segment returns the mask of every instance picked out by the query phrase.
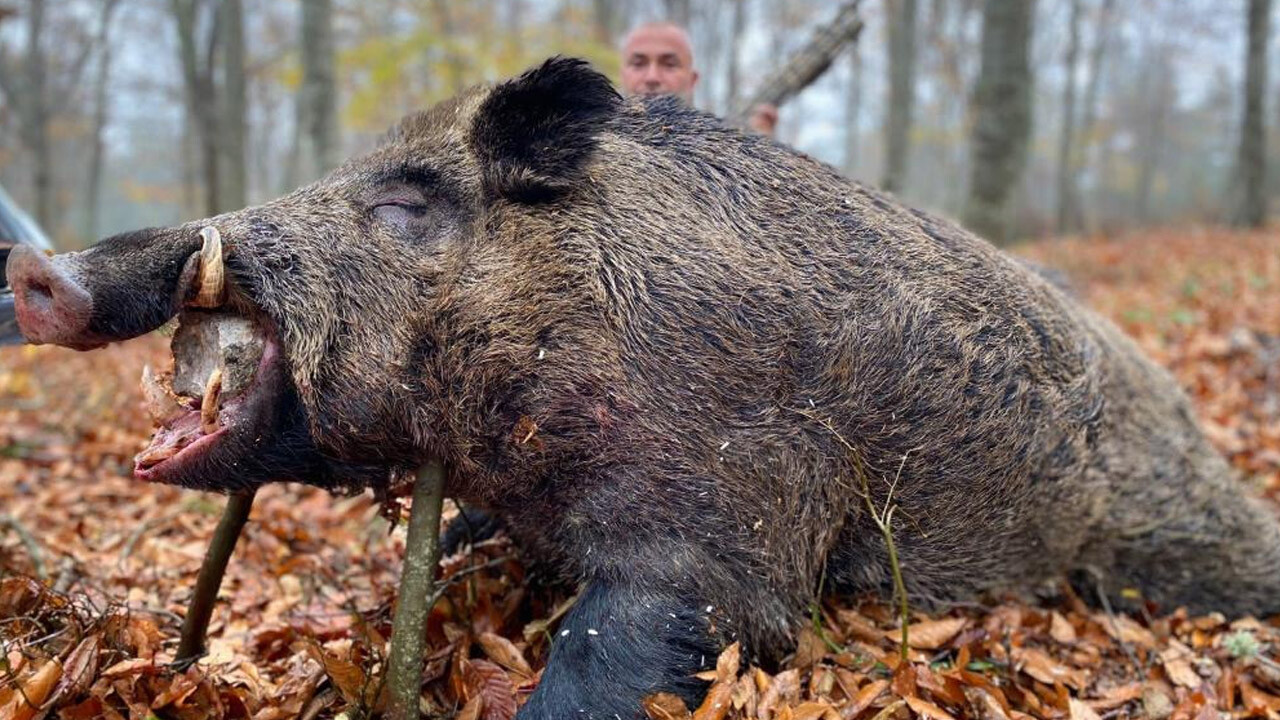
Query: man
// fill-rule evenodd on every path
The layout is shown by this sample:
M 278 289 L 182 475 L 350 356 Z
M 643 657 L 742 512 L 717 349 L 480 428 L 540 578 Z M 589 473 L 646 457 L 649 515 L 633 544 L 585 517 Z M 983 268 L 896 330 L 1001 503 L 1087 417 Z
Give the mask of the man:
M 693 92 L 700 74 L 694 69 L 692 47 L 688 34 L 683 28 L 668 22 L 642 24 L 631 31 L 623 42 L 621 82 L 624 92 L 630 95 L 672 94 L 678 97 L 692 105 Z M 773 135 L 778 119 L 778 109 L 772 105 L 762 105 L 753 109 L 748 124 L 751 129 L 762 134 Z

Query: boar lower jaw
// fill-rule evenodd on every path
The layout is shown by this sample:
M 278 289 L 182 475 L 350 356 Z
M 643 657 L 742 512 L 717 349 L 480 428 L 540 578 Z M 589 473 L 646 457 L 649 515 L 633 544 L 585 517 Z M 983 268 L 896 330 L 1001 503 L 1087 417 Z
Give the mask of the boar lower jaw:
M 184 326 L 175 334 L 172 346 L 175 370 L 157 375 L 147 368 L 143 372 L 143 389 L 157 426 L 149 446 L 135 457 L 135 478 L 151 482 L 186 485 L 208 480 L 191 476 L 208 473 L 210 467 L 236 467 L 244 437 L 231 441 L 235 435 L 255 435 L 256 415 L 264 405 L 273 403 L 280 389 L 262 378 L 276 375 L 268 370 L 281 359 L 277 343 L 263 328 L 242 318 L 223 314 L 189 313 L 180 318 Z

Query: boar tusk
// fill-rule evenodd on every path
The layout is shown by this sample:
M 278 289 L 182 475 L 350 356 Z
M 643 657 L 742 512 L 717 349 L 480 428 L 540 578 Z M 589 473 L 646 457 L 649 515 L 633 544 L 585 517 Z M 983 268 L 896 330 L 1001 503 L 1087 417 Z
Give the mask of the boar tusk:
M 201 429 L 206 434 L 211 434 L 217 431 L 219 427 L 218 420 L 223 374 L 221 368 L 216 368 L 210 375 L 207 381 L 202 400 L 200 412 L 201 420 Z
M 191 306 L 203 308 L 214 308 L 222 306 L 225 288 L 225 278 L 221 238 L 218 230 L 212 226 L 205 226 L 200 232 L 203 242 L 200 254 L 200 264 L 196 282 L 197 291 L 194 298 L 189 302 Z

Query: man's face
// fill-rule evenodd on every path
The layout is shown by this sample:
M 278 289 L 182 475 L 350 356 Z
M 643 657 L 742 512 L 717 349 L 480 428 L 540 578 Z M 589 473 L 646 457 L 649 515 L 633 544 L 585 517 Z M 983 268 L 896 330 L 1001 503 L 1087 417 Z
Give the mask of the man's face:
M 692 69 L 692 53 L 686 35 L 679 29 L 673 26 L 646 26 L 638 29 L 629 37 L 623 49 L 623 64 L 621 78 L 623 89 L 627 94 L 638 95 L 673 94 L 691 103 L 693 90 L 699 75 Z

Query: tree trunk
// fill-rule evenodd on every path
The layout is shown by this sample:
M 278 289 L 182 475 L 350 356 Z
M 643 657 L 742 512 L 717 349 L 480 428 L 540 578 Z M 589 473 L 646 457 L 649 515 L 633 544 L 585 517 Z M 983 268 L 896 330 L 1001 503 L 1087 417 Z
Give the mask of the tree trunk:
M 243 5 L 242 0 L 221 0 L 217 11 L 222 13 L 221 27 L 226 31 L 221 49 L 223 69 L 219 136 L 221 140 L 219 147 L 222 153 L 220 164 L 220 178 L 224 184 L 219 199 L 222 206 L 217 208 L 217 212 L 239 209 L 248 204 L 247 194 L 246 119 L 247 113 Z
M 1154 218 L 1151 206 L 1153 186 L 1164 148 L 1168 118 L 1175 93 L 1171 54 L 1169 47 L 1160 47 L 1151 51 L 1147 63 L 1147 78 L 1148 96 L 1144 105 L 1144 125 L 1147 131 L 1142 137 L 1138 149 L 1138 182 L 1135 200 L 1135 214 L 1140 223 L 1148 223 Z
M 986 0 L 983 13 L 981 67 L 974 91 L 970 189 L 963 216 L 965 224 L 973 231 L 997 243 L 1008 243 L 1012 234 L 1008 217 L 1007 201 L 1025 166 L 1030 131 L 1032 107 L 1031 78 L 1028 54 L 1034 8 L 1034 0 Z
M 99 50 L 99 57 L 94 89 L 94 107 L 92 145 L 89 167 L 85 217 L 81 235 L 86 239 L 100 237 L 101 190 L 105 152 L 103 133 L 108 119 L 107 106 L 108 102 L 107 85 L 109 80 L 112 51 L 109 32 L 112 16 L 119 0 L 106 0 L 102 6 L 96 44 Z
M 1262 227 L 1267 217 L 1266 178 L 1266 151 L 1264 94 L 1267 82 L 1267 49 L 1270 27 L 1271 0 L 1250 0 L 1247 13 L 1248 40 L 1244 86 L 1244 108 L 1233 185 L 1235 198 L 1232 220 L 1234 224 L 1244 227 Z
M 889 27 L 889 100 L 885 123 L 885 137 L 886 151 L 884 172 L 881 184 L 884 190 L 896 193 L 901 191 L 905 182 L 915 91 L 917 0 L 892 0 L 888 5 L 890 14 Z
M 222 13 L 215 13 L 215 19 L 205 56 L 202 60 L 197 34 L 200 0 L 171 0 L 179 42 L 179 57 L 183 73 L 188 125 L 194 129 L 198 149 L 204 195 L 203 215 L 216 215 L 222 206 L 220 192 L 216 106 L 214 93 L 215 89 L 210 70 L 213 51 L 217 38 L 217 17 Z
M 42 44 L 44 33 L 46 0 L 31 0 L 29 8 L 24 72 L 25 80 L 25 101 L 21 109 L 23 133 L 32 158 L 33 183 L 36 219 L 51 236 L 55 234 L 54 224 L 56 216 L 52 170 L 53 164 L 48 134 L 49 114 L 49 99 L 46 86 L 46 74 L 47 58 Z
M 1072 208 L 1075 214 L 1073 221 L 1078 228 L 1086 228 L 1086 215 L 1084 211 L 1084 203 L 1079 202 L 1079 175 L 1088 155 L 1097 121 L 1099 96 L 1105 69 L 1106 52 L 1110 42 L 1115 0 L 1103 0 L 1099 8 L 1094 43 L 1090 52 L 1089 75 L 1083 101 L 1083 114 L 1079 136 L 1081 140 L 1081 145 L 1078 151 L 1072 155 L 1071 178 L 1072 187 L 1076 194 L 1076 203 Z
M 747 0 L 729 0 L 732 4 L 732 10 L 731 33 L 727 56 L 725 82 L 725 101 L 723 105 L 727 113 L 738 105 L 741 88 L 741 74 L 740 49 L 746 28 L 746 10 Z
M 692 17 L 691 8 L 691 0 L 663 0 L 663 4 L 666 16 L 665 20 L 680 26 L 688 31 Z
M 337 164 L 337 109 L 335 75 L 335 53 L 332 18 L 332 0 L 302 0 L 301 36 L 303 79 L 297 98 L 297 171 L 290 184 L 295 186 L 315 180 Z
M 844 138 L 844 153 L 842 167 L 844 174 L 848 177 L 852 177 L 857 163 L 860 138 L 860 121 L 863 65 L 859 46 L 855 43 L 849 50 L 849 80 L 845 95 L 844 120 L 845 127 Z
M 1062 99 L 1062 121 L 1057 160 L 1057 186 L 1056 231 L 1059 235 L 1069 231 L 1076 197 L 1075 178 L 1072 169 L 1072 155 L 1075 128 L 1077 63 L 1079 53 L 1082 0 L 1071 0 L 1068 44 L 1064 61 L 1065 78 Z

